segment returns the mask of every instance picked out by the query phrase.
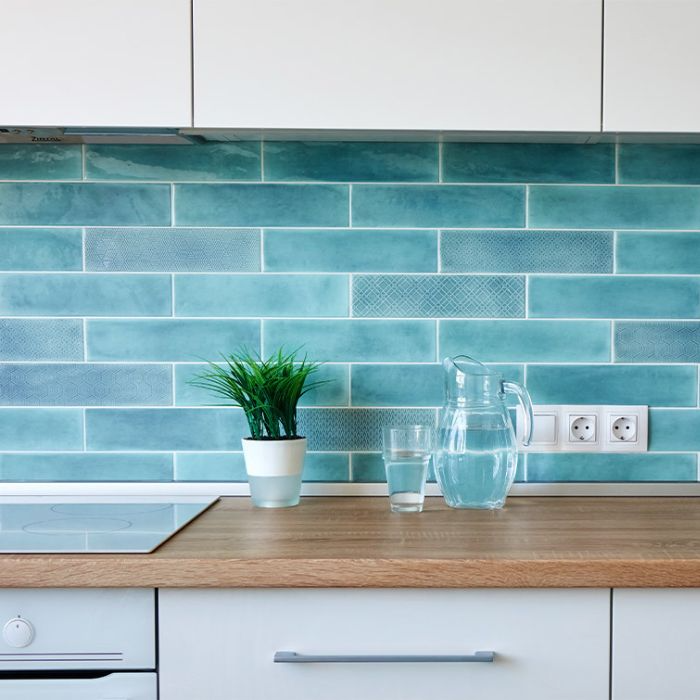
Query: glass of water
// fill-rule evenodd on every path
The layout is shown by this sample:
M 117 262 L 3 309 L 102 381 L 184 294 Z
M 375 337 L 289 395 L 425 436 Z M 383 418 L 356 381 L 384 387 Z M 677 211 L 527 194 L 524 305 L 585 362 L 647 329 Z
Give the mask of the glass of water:
M 425 485 L 429 463 L 433 452 L 434 432 L 432 426 L 422 425 L 410 425 L 412 426 L 386 427 L 383 431 L 383 456 L 385 465 L 391 510 L 395 512 L 421 512 L 423 508 Z

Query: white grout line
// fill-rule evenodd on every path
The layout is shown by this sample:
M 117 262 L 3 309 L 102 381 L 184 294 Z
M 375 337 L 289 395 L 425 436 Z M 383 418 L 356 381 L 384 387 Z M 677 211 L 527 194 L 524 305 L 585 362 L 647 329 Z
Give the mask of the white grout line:
M 529 207 L 530 195 L 530 186 L 526 184 L 525 189 L 525 223 L 524 228 L 529 230 L 529 222 L 530 216 L 529 212 L 530 206 Z
M 265 232 L 263 228 L 259 228 L 259 269 L 261 273 L 265 273 L 265 267 L 264 244 L 264 240 Z
M 176 194 L 175 185 L 171 183 L 170 188 L 170 227 L 174 227 L 176 222 L 175 209 L 175 202 Z
M 82 265 L 82 271 L 85 272 L 86 270 L 86 228 L 82 226 L 81 231 L 81 243 Z
M 443 233 L 441 229 L 436 230 L 437 241 L 436 245 L 437 253 L 437 273 L 440 274 L 442 273 L 442 237 Z

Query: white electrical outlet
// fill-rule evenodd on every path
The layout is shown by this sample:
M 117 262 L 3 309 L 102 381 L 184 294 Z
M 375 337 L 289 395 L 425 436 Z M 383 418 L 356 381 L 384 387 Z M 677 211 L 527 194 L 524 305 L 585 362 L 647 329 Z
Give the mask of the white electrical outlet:
M 597 442 L 597 423 L 595 415 L 585 415 L 569 414 L 569 430 L 568 441 L 576 443 L 583 442 Z

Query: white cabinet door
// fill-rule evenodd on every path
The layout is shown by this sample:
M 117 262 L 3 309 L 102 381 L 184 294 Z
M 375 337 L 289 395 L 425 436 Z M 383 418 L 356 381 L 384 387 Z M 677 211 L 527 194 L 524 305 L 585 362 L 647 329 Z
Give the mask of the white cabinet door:
M 604 114 L 603 127 L 605 131 L 630 132 L 700 132 L 700 90 L 698 84 L 698 71 L 700 67 L 700 2 L 696 0 L 605 0 Z
M 407 700 L 484 698 L 498 700 L 609 700 L 609 590 L 315 590 L 163 590 L 159 591 L 160 676 L 160 700 L 269 700 L 276 697 L 288 700 Z M 494 662 L 411 662 L 381 661 L 382 655 L 468 655 L 478 651 L 495 651 Z M 325 658 L 309 663 L 273 663 L 275 652 L 294 652 L 305 655 L 370 655 L 376 661 L 354 663 Z
M 0 0 L 0 125 L 33 126 L 181 127 L 191 125 L 190 0 Z
M 194 0 L 195 127 L 246 128 L 533 131 L 600 131 L 602 0 Z

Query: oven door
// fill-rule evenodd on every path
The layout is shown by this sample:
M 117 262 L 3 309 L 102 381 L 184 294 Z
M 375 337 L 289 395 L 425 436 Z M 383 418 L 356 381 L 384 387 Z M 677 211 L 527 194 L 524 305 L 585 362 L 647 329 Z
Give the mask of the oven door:
M 34 678 L 30 677 L 18 678 L 0 675 L 0 698 L 10 700 L 157 700 L 157 678 L 155 673 L 112 673 L 101 677 L 91 678 Z

